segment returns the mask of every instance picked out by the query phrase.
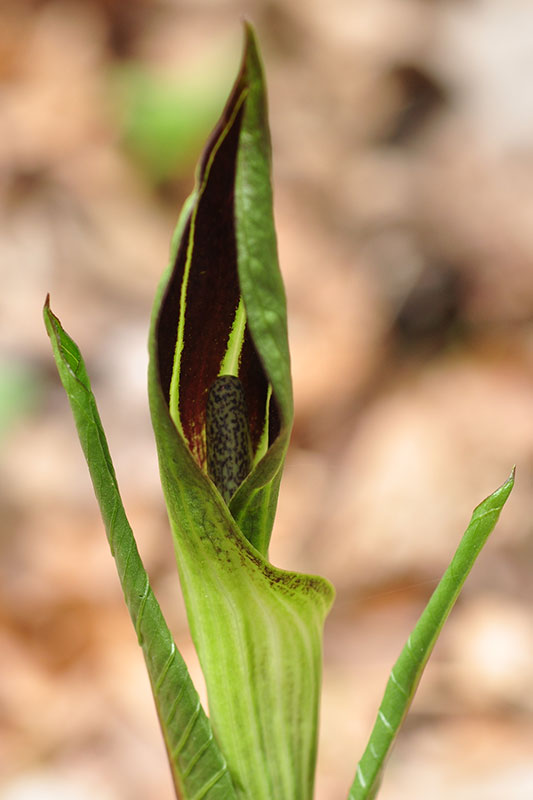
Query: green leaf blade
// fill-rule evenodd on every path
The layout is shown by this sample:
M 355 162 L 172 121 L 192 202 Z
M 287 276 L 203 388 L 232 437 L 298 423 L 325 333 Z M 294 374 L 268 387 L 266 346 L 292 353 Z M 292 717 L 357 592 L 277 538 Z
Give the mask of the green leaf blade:
M 48 300 L 44 309 L 45 323 L 51 342 L 59 374 L 70 402 L 83 451 L 86 458 L 126 601 L 145 659 L 177 791 L 184 800 L 231 800 L 235 795 L 225 761 L 219 749 L 185 664 L 177 649 L 152 590 L 123 507 L 112 462 L 85 366 L 79 350 L 50 309 Z
M 423 672 L 441 630 L 453 607 L 478 555 L 495 526 L 501 511 L 514 485 L 514 469 L 507 481 L 474 509 L 470 522 L 453 558 L 417 623 L 391 672 L 372 732 L 364 753 L 358 765 L 355 778 L 349 793 L 349 800 L 372 800 L 378 792 L 385 763 L 414 696 Z

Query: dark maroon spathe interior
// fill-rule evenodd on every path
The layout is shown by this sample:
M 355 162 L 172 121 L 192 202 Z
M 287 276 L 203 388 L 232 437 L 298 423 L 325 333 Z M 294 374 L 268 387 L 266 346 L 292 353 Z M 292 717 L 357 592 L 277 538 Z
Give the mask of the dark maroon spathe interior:
M 240 297 L 234 219 L 234 188 L 236 161 L 243 107 L 241 107 L 212 159 L 207 182 L 200 196 L 195 220 L 194 243 L 187 288 L 184 339 L 181 361 L 179 391 L 181 424 L 190 449 L 200 465 L 205 465 L 205 412 L 208 390 L 218 375 Z M 177 333 L 182 282 L 186 262 L 191 224 L 189 216 L 179 247 L 173 271 L 161 305 L 156 331 L 159 372 L 163 392 L 168 403 Z M 246 397 L 253 448 L 257 447 L 263 428 L 268 382 L 247 326 L 239 372 Z M 238 83 L 203 156 L 200 174 L 203 179 L 209 157 L 234 110 L 234 106 L 242 90 Z M 270 442 L 279 432 L 279 418 L 275 402 L 271 402 L 269 433 Z

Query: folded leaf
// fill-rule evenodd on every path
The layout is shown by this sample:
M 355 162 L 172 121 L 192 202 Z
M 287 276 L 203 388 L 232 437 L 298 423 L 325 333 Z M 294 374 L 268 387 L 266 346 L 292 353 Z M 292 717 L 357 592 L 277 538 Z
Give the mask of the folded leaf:
M 77 345 L 65 332 L 51 310 L 47 299 L 44 309 L 44 319 L 51 342 L 59 374 L 70 402 L 80 440 L 88 465 L 126 601 L 145 659 L 176 788 L 182 800 L 229 800 L 236 797 L 227 768 L 184 662 L 176 647 L 152 590 L 123 507 L 112 462 L 85 366 Z
M 277 261 L 270 181 L 270 148 L 262 71 L 252 31 L 247 26 L 244 62 L 226 107 L 201 159 L 196 188 L 184 209 L 174 239 L 171 264 L 162 281 L 154 307 L 150 339 L 149 396 L 163 485 L 190 628 L 207 684 L 211 722 L 228 764 L 238 798 L 306 800 L 312 796 L 316 750 L 323 622 L 334 593 L 326 580 L 276 569 L 266 559 L 284 457 L 287 449 L 293 415 L 284 293 Z M 234 494 L 214 483 L 208 475 L 206 426 L 208 397 L 210 391 L 221 374 L 238 378 L 244 394 L 251 447 L 251 470 Z
M 500 513 L 514 485 L 514 470 L 508 480 L 474 510 L 470 523 L 449 566 L 428 603 L 391 672 L 374 727 L 364 753 L 358 765 L 355 778 L 349 793 L 349 800 L 371 800 L 377 795 L 384 766 L 412 700 L 427 662 L 440 632 L 454 605 L 465 581 L 479 553 L 496 524 Z

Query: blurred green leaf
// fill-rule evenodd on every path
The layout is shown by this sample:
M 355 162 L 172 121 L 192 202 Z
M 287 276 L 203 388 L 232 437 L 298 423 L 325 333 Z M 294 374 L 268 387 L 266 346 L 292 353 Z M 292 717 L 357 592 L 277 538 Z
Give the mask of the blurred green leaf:
M 6 360 L 0 362 L 0 441 L 4 438 L 12 426 L 19 420 L 31 412 L 37 403 L 41 392 L 41 387 L 37 376 L 27 365 Z
M 227 91 L 224 68 L 210 74 L 204 72 L 188 78 L 186 82 L 180 82 L 178 77 L 171 79 L 148 69 L 139 63 L 130 63 L 116 69 L 111 81 L 114 111 L 118 119 L 124 144 L 152 181 L 159 182 L 188 173 L 195 161 L 203 143 L 223 107 Z

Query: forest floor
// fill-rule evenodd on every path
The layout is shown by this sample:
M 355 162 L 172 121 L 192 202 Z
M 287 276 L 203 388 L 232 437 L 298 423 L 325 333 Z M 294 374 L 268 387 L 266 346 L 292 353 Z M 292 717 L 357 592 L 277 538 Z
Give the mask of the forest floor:
M 309 0 L 190 0 L 21 0 L 0 5 L 0 509 L 0 800 L 171 800 L 173 790 L 144 666 L 123 600 L 67 404 L 56 373 L 40 313 L 45 297 L 85 355 L 129 517 L 159 600 L 198 685 L 201 677 L 187 629 L 161 491 L 146 394 L 146 342 L 151 304 L 181 204 L 193 185 L 195 161 L 229 91 L 240 57 L 243 15 L 256 25 L 268 79 L 280 261 L 287 289 L 296 417 L 270 556 L 275 565 L 328 576 L 338 593 L 327 624 L 316 800 L 344 799 L 377 711 L 389 670 L 461 538 L 473 507 L 505 480 L 516 463 L 516 488 L 437 645 L 385 775 L 381 800 L 529 800 L 533 795 L 533 614 L 533 523 L 533 97 L 531 93 L 533 7 L 527 0 L 429 3 L 418 0 Z

